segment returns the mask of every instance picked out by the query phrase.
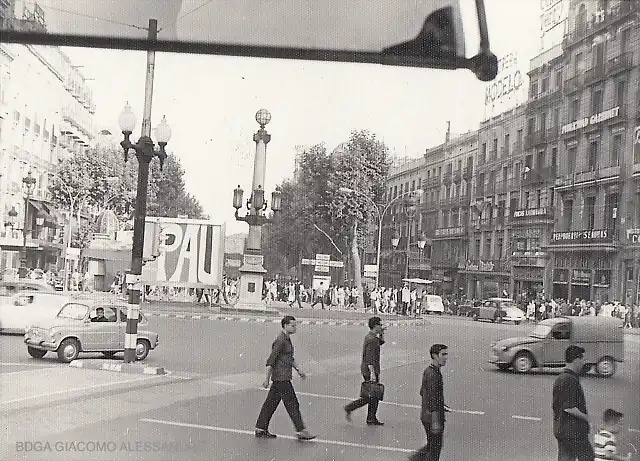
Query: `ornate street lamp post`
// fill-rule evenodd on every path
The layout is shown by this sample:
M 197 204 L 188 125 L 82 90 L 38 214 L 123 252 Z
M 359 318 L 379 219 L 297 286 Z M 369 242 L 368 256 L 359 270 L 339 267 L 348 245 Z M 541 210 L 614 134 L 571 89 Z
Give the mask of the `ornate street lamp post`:
M 234 190 L 233 203 L 236 220 L 247 222 L 249 226 L 249 232 L 243 256 L 243 263 L 240 269 L 241 277 L 237 304 L 234 310 L 255 310 L 264 311 L 268 309 L 262 302 L 262 295 L 263 277 L 266 272 L 263 266 L 263 257 L 261 245 L 261 227 L 272 220 L 264 215 L 268 205 L 264 197 L 264 187 L 266 164 L 266 147 L 272 136 L 267 133 L 265 127 L 271 121 L 271 114 L 265 109 L 261 109 L 256 114 L 256 120 L 260 126 L 259 130 L 255 133 L 253 139 L 256 144 L 252 190 L 251 197 L 246 201 L 247 212 L 246 216 L 239 216 L 238 210 L 243 206 L 243 191 L 239 186 Z M 271 208 L 274 213 L 280 211 L 281 203 L 281 192 L 277 189 L 272 193 Z
M 406 257 L 405 262 L 405 268 L 404 279 L 409 277 L 410 246 L 411 229 L 412 223 L 417 211 L 416 198 L 413 196 L 406 199 L 404 203 L 405 209 L 405 213 L 408 219 L 407 224 L 407 237 L 405 253 Z M 397 230 L 396 230 L 392 239 L 392 246 L 396 249 L 399 243 L 400 236 Z M 426 243 L 426 236 L 422 232 L 417 242 L 420 249 L 422 250 Z
M 18 272 L 19 278 L 26 278 L 28 269 L 27 266 L 27 234 L 29 230 L 28 227 L 28 206 L 30 197 L 35 187 L 36 180 L 32 175 L 31 171 L 29 171 L 27 176 L 22 179 L 25 192 L 25 196 L 24 219 L 22 233 L 23 231 L 23 246 L 20 258 L 20 266 Z
M 126 281 L 133 284 L 129 291 L 124 361 L 126 363 L 134 362 L 137 343 L 137 325 L 139 314 L 139 306 L 142 287 L 140 281 L 143 263 L 144 231 L 146 213 L 149 170 L 150 163 L 155 157 L 159 158 L 161 171 L 166 157 L 165 148 L 171 137 L 171 130 L 163 115 L 161 123 L 154 129 L 159 148 L 155 150 L 155 145 L 145 127 L 151 124 L 147 121 L 151 111 L 145 111 L 145 120 L 143 124 L 143 133 L 135 145 L 129 139 L 136 125 L 136 118 L 127 102 L 123 111 L 117 119 L 125 139 L 120 143 L 124 151 L 125 161 L 127 161 L 129 151 L 133 150 L 137 158 L 139 167 L 138 171 L 136 205 L 134 217 L 134 228 L 131 269 L 131 279 Z

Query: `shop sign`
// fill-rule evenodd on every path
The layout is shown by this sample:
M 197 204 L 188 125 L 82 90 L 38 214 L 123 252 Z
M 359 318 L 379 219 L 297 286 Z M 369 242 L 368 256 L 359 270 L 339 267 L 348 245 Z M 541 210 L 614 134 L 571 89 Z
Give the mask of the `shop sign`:
M 541 229 L 537 228 L 529 228 L 525 229 L 514 229 L 512 232 L 512 237 L 518 239 L 524 239 L 541 238 L 542 233 Z
M 591 282 L 591 270 L 578 269 L 574 269 L 572 273 L 572 282 L 575 283 L 587 283 L 587 284 Z
M 514 268 L 514 279 L 520 280 L 535 281 L 542 281 L 544 277 L 544 268 Z
M 640 229 L 628 229 L 626 232 L 628 242 L 632 244 L 640 244 Z
M 538 216 L 542 216 L 547 215 L 547 208 L 545 207 L 540 208 L 526 209 L 514 210 L 513 215 L 514 218 L 533 217 Z
M 563 232 L 554 232 L 552 236 L 552 244 L 584 244 L 607 243 L 612 243 L 613 239 L 613 232 L 607 229 L 595 229 L 593 230 L 587 230 Z
M 465 228 L 463 227 L 453 227 L 451 228 L 444 228 L 436 229 L 435 232 L 435 237 L 454 236 L 464 235 Z
M 545 259 L 541 257 L 517 257 L 513 259 L 513 264 L 519 266 L 540 266 L 545 267 Z
M 468 271 L 491 272 L 495 271 L 494 270 L 494 263 L 490 261 L 486 262 L 480 260 L 478 261 L 468 261 L 465 269 Z
M 576 121 L 566 124 L 561 127 L 561 134 L 566 134 L 586 127 L 590 125 L 594 125 L 619 116 L 620 105 L 615 107 L 610 109 Z

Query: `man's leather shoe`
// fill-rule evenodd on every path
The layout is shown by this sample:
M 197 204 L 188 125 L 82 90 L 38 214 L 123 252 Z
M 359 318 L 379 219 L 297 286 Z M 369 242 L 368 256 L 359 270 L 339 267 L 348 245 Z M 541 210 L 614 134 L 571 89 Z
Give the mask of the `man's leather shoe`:
M 374 426 L 383 426 L 384 424 L 383 422 L 376 420 L 372 421 L 367 421 L 367 425 Z
M 271 433 L 267 430 L 257 429 L 255 431 L 255 436 L 259 438 L 275 438 L 278 436 L 276 435 Z
M 306 429 L 302 431 L 299 431 L 297 434 L 297 438 L 300 440 L 305 440 L 303 441 L 315 439 L 317 436 L 310 433 Z
M 351 412 L 346 409 L 345 410 L 345 417 L 348 422 L 352 422 L 351 413 Z

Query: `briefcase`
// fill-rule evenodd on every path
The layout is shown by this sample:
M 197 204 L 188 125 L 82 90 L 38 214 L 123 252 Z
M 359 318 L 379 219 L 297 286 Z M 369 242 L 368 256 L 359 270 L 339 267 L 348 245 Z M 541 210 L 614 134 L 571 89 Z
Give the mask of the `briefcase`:
M 383 400 L 384 394 L 384 385 L 381 383 L 368 381 L 364 381 L 361 386 L 360 395 L 361 398 Z

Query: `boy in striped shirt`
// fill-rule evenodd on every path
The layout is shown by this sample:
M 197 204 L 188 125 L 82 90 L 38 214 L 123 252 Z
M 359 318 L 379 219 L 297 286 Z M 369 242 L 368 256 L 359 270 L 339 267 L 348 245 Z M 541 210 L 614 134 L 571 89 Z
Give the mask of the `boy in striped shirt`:
M 619 432 L 622 424 L 623 413 L 617 411 L 612 409 L 606 409 L 603 415 L 603 427 L 595 434 L 594 441 L 595 461 L 605 461 L 612 460 L 629 461 L 631 458 L 631 452 L 625 456 L 618 455 L 616 436 Z

